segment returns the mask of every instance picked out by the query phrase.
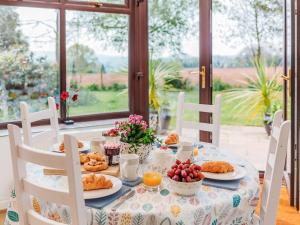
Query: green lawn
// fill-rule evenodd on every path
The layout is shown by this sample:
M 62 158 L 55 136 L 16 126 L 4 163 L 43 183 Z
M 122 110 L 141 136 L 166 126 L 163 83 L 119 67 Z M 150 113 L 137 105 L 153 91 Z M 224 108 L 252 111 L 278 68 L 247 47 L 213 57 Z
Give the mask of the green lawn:
M 119 95 L 120 92 L 109 90 L 111 91 L 95 91 L 84 94 L 80 96 L 79 103 L 80 105 L 71 108 L 71 115 L 77 115 L 90 114 L 102 112 L 109 112 L 124 111 L 128 110 L 128 98 L 127 94 Z M 222 104 L 222 114 L 221 123 L 228 125 L 237 125 L 258 126 L 262 126 L 262 115 L 258 116 L 253 119 L 248 118 L 248 116 L 242 113 L 238 113 L 233 109 L 237 102 L 228 102 L 223 99 Z M 171 125 L 174 129 L 175 125 L 176 105 L 178 92 L 168 92 L 165 97 L 170 104 L 172 119 Z M 192 91 L 186 92 L 186 101 L 191 102 L 198 103 L 198 90 L 194 90 Z M 186 120 L 197 121 L 198 119 L 198 115 L 199 114 L 187 111 L 185 115 Z M 215 92 L 214 95 L 221 93 L 219 92 Z

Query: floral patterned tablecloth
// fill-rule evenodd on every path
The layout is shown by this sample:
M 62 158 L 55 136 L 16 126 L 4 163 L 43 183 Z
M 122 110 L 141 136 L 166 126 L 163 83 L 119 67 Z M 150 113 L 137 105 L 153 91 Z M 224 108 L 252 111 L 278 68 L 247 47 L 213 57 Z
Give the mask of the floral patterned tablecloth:
M 88 225 L 115 225 L 119 224 L 126 225 L 225 225 L 248 225 L 252 224 L 254 212 L 258 202 L 259 192 L 259 178 L 257 170 L 253 168 L 253 166 L 246 162 L 245 167 L 247 171 L 247 176 L 241 182 L 240 187 L 237 191 L 233 191 L 210 187 L 203 185 L 197 195 L 192 197 L 183 197 L 172 193 L 170 185 L 166 179 L 165 179 L 159 192 L 155 193 L 146 191 L 142 184 L 136 187 L 136 193 L 134 197 L 128 200 L 114 213 L 111 209 L 113 203 L 101 210 L 97 209 L 87 208 Z M 51 219 L 68 224 L 70 223 L 70 216 L 68 207 L 64 206 L 60 206 L 32 197 L 32 206 L 35 211 Z M 62 189 L 66 188 L 66 177 L 56 176 L 44 176 L 41 168 L 37 166 L 28 165 L 29 176 L 36 181 L 49 185 L 53 187 Z M 15 201 L 16 194 L 13 189 L 11 192 L 11 200 L 4 225 L 18 225 L 18 214 L 16 210 Z M 230 153 L 221 153 L 230 159 Z

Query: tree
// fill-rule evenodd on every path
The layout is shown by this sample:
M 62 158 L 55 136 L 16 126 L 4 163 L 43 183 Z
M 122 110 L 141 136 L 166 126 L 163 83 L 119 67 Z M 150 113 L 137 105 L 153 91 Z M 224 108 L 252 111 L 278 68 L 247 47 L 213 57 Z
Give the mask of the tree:
M 80 82 L 82 81 L 82 77 L 83 73 L 89 73 L 98 72 L 96 68 L 99 68 L 98 64 L 98 59 L 96 54 L 95 51 L 87 46 L 76 43 L 67 49 L 67 67 L 69 72 L 72 72 L 72 74 L 80 74 Z
M 28 47 L 28 44 L 23 36 L 21 31 L 18 29 L 19 23 L 19 17 L 18 13 L 13 10 L 13 9 L 5 7 L 4 9 L 3 6 L 0 10 L 0 51 L 7 50 L 11 47 L 14 46 L 19 46 Z
M 218 9 L 224 16 L 225 14 L 227 19 L 224 23 L 228 25 L 221 27 L 227 30 L 219 31 L 219 32 L 227 43 L 237 46 L 241 44 L 247 46 L 248 49 L 251 55 L 252 61 L 258 71 L 264 55 L 264 51 L 268 51 L 267 47 L 275 49 L 274 40 L 278 37 L 282 37 L 283 25 L 283 1 L 279 0 L 246 0 L 248 1 L 240 0 L 216 0 L 220 6 Z
M 152 15 L 149 19 L 149 46 L 152 56 L 160 56 L 162 52 L 166 50 L 176 54 L 180 53 L 182 41 L 187 35 L 193 35 L 199 24 L 199 19 L 197 11 L 197 5 L 199 4 L 199 0 L 174 0 L 172 1 L 158 0 L 149 1 L 149 15 Z M 77 35 L 83 34 L 97 40 L 102 41 L 106 47 L 111 47 L 118 51 L 128 50 L 128 40 L 129 20 L 127 15 L 111 14 L 104 14 L 80 12 L 79 11 L 69 15 L 69 19 L 67 20 L 70 33 L 71 34 L 68 38 L 77 33 Z
M 105 66 L 102 64 L 100 66 L 100 84 L 101 88 L 104 88 L 104 85 L 103 76 L 106 72 Z

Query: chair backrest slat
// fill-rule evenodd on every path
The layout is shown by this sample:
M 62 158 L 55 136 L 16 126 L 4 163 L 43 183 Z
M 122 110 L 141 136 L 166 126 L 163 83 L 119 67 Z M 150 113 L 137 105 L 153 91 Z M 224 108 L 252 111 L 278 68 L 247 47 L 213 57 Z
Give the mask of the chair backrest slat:
M 286 156 L 291 125 L 290 121 L 283 122 L 283 115 L 282 111 L 278 111 L 275 115 L 274 120 L 272 127 L 272 133 L 270 139 L 268 156 L 266 169 L 264 179 L 260 211 L 260 225 L 275 225 L 276 217 L 276 212 L 277 212 L 280 193 Z
M 201 112 L 214 113 L 215 111 L 215 106 L 213 105 L 196 104 L 194 104 L 196 103 L 184 103 L 184 109 L 188 109 L 189 110 Z
M 30 112 L 29 107 L 29 105 L 25 102 L 21 102 L 20 104 L 21 118 L 24 137 L 24 143 L 28 145 L 37 147 L 41 148 L 46 147 L 50 147 L 47 145 L 51 145 L 58 142 L 58 129 L 59 131 L 58 119 L 55 100 L 53 97 L 49 97 L 48 100 L 48 109 L 37 112 Z M 47 139 L 44 139 L 45 143 L 41 142 L 39 136 L 35 135 L 33 135 L 32 128 L 32 123 L 35 122 L 42 120 L 49 119 L 51 127 L 50 128 L 50 132 L 43 134 L 43 131 L 39 134 L 47 136 Z
M 217 95 L 215 99 L 215 103 L 212 105 L 197 104 L 191 103 L 186 103 L 185 100 L 185 96 L 184 92 L 180 92 L 178 96 L 177 116 L 176 121 L 176 130 L 179 135 L 182 135 L 182 129 L 184 128 L 193 129 L 201 131 L 207 131 L 212 133 L 212 142 L 215 146 L 219 146 L 220 126 L 221 118 L 221 95 Z M 188 110 L 198 112 L 207 113 L 211 113 L 212 115 L 212 119 L 211 123 L 202 123 L 198 122 L 186 121 L 184 119 L 184 112 Z
M 27 162 L 29 162 L 40 165 L 55 168 L 62 169 L 66 169 L 66 162 L 65 158 L 66 158 L 64 153 L 56 153 L 48 151 L 43 151 L 24 145 L 20 145 L 18 148 L 18 157 L 23 160 Z M 50 158 L 51 160 L 48 159 Z
M 28 119 L 30 123 L 37 122 L 35 121 L 50 119 L 50 113 L 48 109 L 40 111 L 36 112 L 33 112 L 29 114 L 29 118 Z
M 211 124 L 204 123 L 200 123 L 188 121 L 184 121 L 183 123 L 183 127 L 189 129 L 195 129 L 204 131 L 213 132 L 214 130 L 214 126 Z
M 41 218 L 40 214 L 33 213 L 30 209 L 30 201 L 29 196 L 32 195 L 51 202 L 70 206 L 72 225 L 82 225 L 87 224 L 86 218 L 86 214 L 83 197 L 83 192 L 81 180 L 81 174 L 79 157 L 76 138 L 69 135 L 64 136 L 65 149 L 66 153 L 62 154 L 50 152 L 30 147 L 22 143 L 20 128 L 14 125 L 8 125 L 9 136 L 10 140 L 12 165 L 13 165 L 13 173 L 15 181 L 16 196 L 17 196 L 16 202 L 19 215 L 19 221 L 20 225 L 63 225 L 46 218 Z M 25 164 L 31 162 L 45 167 L 49 167 L 64 169 L 68 178 L 68 189 L 63 191 L 59 189 L 57 190 L 39 183 L 38 181 L 34 182 L 27 176 Z
M 69 205 L 70 203 L 70 197 L 69 192 L 61 190 L 55 190 L 47 187 L 43 187 L 38 185 L 27 179 L 23 179 L 23 184 L 24 192 L 25 192 L 36 197 L 40 198 L 49 202 L 60 204 L 64 204 Z

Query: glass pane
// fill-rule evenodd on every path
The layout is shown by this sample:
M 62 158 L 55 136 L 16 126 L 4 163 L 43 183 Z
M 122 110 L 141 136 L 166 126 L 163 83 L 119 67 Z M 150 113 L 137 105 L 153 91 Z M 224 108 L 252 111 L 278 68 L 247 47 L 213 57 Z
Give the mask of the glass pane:
M 59 68 L 58 63 L 59 49 L 58 44 L 59 36 L 57 28 L 57 23 L 59 14 L 57 10 L 51 9 L 25 8 L 4 6 L 0 6 L 0 122 L 5 122 L 19 119 L 19 105 L 20 101 L 26 101 L 31 107 L 32 111 L 38 111 L 47 108 L 47 97 L 58 95 L 59 89 Z
M 149 0 L 149 49 L 150 55 L 149 62 L 150 66 L 149 71 L 149 86 L 150 94 L 149 105 L 151 114 L 149 118 L 154 118 L 155 112 L 161 111 L 160 125 L 163 130 L 175 128 L 177 100 L 178 93 L 183 90 L 186 94 L 186 102 L 199 103 L 199 76 L 197 73 L 199 70 L 199 0 L 175 0 L 163 1 Z M 199 121 L 199 113 L 185 112 L 185 119 L 192 121 Z M 169 128 L 166 126 L 169 119 L 171 119 Z
M 67 47 L 67 80 L 68 88 L 79 89 L 79 97 L 77 102 L 70 102 L 70 115 L 74 116 L 77 115 L 96 114 L 110 112 L 129 111 L 128 94 L 128 23 L 128 16 L 124 15 L 73 11 L 67 11 L 66 17 Z
M 271 126 L 274 113 L 283 106 L 283 92 L 282 80 L 280 77 L 283 72 L 283 29 L 284 25 L 283 20 L 283 5 L 284 1 L 255 1 L 233 0 L 213 0 L 212 30 L 213 46 L 213 84 L 214 96 L 218 94 L 222 94 L 222 102 L 220 146 L 226 148 L 250 161 L 259 170 L 265 170 L 269 140 L 268 135 Z M 252 4 L 255 2 L 261 2 L 258 4 Z

